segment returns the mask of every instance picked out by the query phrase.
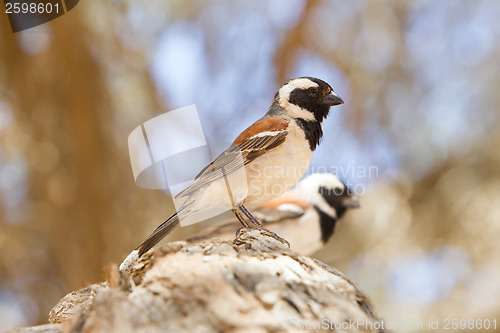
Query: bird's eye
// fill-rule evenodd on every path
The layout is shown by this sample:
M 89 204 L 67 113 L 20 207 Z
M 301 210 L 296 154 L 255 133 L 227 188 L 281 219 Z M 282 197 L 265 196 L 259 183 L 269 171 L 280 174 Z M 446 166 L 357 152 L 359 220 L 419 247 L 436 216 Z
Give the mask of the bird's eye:
M 316 95 L 318 93 L 318 89 L 313 87 L 314 88 L 310 88 L 309 90 L 311 94 Z

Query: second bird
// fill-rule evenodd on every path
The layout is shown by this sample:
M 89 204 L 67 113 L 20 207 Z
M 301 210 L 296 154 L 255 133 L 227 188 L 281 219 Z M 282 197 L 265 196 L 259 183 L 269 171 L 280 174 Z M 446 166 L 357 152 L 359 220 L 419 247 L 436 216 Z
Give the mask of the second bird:
M 266 203 L 255 208 L 252 214 L 262 222 L 264 226 L 289 241 L 292 250 L 301 254 L 310 255 L 323 247 L 331 238 L 340 220 L 349 209 L 361 207 L 358 200 L 350 188 L 334 175 L 329 173 L 315 173 L 304 178 L 290 190 Z M 238 228 L 233 219 L 220 221 L 200 234 L 187 239 L 187 243 L 199 243 L 214 238 L 225 240 L 232 240 Z

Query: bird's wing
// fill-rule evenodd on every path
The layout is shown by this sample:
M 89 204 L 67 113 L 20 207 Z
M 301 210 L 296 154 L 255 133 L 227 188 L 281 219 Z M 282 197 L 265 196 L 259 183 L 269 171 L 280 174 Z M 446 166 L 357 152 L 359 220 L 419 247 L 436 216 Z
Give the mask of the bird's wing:
M 234 172 L 266 153 L 280 146 L 285 140 L 287 134 L 286 129 L 288 125 L 289 121 L 282 118 L 266 118 L 255 123 L 244 131 L 233 143 L 230 148 L 223 152 L 212 162 L 208 165 L 196 176 L 193 184 L 178 194 L 175 198 L 181 198 L 189 195 L 206 186 L 214 181 Z
M 253 215 L 265 223 L 269 223 L 280 222 L 285 220 L 298 218 L 305 214 L 306 210 L 310 208 L 310 203 L 291 194 L 286 193 L 256 208 Z
M 292 207 L 287 207 L 283 209 L 268 210 L 264 208 L 258 209 L 254 212 L 254 216 L 259 220 L 264 223 L 273 223 L 282 222 L 286 220 L 298 218 L 304 215 L 305 211 L 300 208 L 301 207 L 294 206 L 295 209 L 289 209 Z

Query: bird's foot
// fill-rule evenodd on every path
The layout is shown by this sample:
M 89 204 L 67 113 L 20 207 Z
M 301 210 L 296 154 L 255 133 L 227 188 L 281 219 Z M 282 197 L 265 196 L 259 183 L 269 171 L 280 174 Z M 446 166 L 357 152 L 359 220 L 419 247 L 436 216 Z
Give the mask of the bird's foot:
M 290 248 L 290 243 L 285 239 L 281 237 L 274 232 L 270 230 L 263 227 L 261 227 L 257 229 L 263 231 L 267 234 L 273 238 L 286 245 Z
M 239 228 L 236 232 L 236 235 L 235 235 L 237 239 L 239 237 L 242 231 L 248 231 L 253 229 L 251 228 L 245 227 L 241 227 L 243 228 Z
M 263 232 L 267 235 L 273 238 L 286 245 L 290 248 L 290 243 L 285 239 L 281 237 L 274 232 L 266 228 L 262 227 L 253 228 L 245 227 L 241 227 L 243 228 L 239 228 L 236 232 L 236 238 L 238 238 L 243 231 L 259 230 Z

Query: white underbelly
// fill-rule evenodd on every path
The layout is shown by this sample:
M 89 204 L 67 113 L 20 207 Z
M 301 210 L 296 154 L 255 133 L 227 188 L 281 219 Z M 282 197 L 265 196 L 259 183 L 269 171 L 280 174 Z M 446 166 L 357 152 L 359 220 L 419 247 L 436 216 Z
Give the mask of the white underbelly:
M 287 140 L 279 148 L 264 155 L 248 165 L 246 169 L 248 185 L 248 195 L 244 204 L 250 207 L 262 204 L 284 193 L 296 184 L 303 176 L 307 170 L 311 161 L 312 153 L 306 140 Z

